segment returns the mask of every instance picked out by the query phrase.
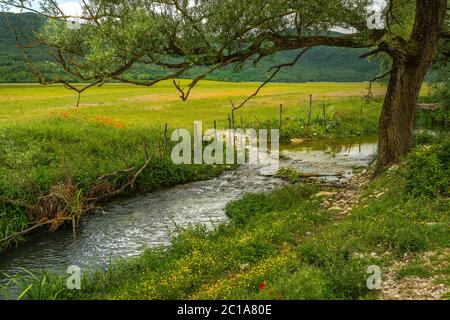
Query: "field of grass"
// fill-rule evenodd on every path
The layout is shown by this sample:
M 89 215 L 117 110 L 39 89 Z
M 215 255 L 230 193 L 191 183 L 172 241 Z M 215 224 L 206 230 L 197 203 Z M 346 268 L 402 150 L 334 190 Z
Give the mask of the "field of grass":
M 436 289 L 449 284 L 450 275 L 449 262 L 450 256 L 448 183 L 450 143 L 441 145 L 417 146 L 413 153 L 399 167 L 388 170 L 376 180 L 369 182 L 363 175 L 356 184 L 364 183 L 364 187 L 356 196 L 353 208 L 344 215 L 324 204 L 324 199 L 333 204 L 333 192 L 339 194 L 339 190 L 324 189 L 316 185 L 293 185 L 277 190 L 270 194 L 249 194 L 242 199 L 228 205 L 227 212 L 231 220 L 228 224 L 219 226 L 214 232 L 208 233 L 202 228 L 194 227 L 181 231 L 168 250 L 150 250 L 140 257 L 114 264 L 107 271 L 85 274 L 81 291 L 66 290 L 64 278 L 45 273 L 28 291 L 26 297 L 32 299 L 254 299 L 262 300 L 281 299 L 332 299 L 421 298 L 440 297 Z M 382 270 L 382 291 L 372 291 L 367 288 L 368 267 L 376 265 Z M 348 190 L 340 191 L 347 201 L 351 198 Z M 25 278 L 19 281 L 24 290 L 29 284 Z M 430 186 L 438 188 L 431 191 Z
M 162 151 L 165 124 L 169 125 L 166 137 L 170 137 L 171 130 L 178 128 L 192 129 L 194 121 L 204 121 L 203 129 L 212 128 L 215 120 L 219 128 L 226 128 L 231 110 L 230 100 L 238 103 L 254 92 L 259 83 L 232 83 L 203 81 L 193 90 L 189 100 L 182 103 L 171 81 L 166 81 L 148 89 L 131 85 L 111 84 L 91 89 L 82 94 L 80 107 L 76 107 L 77 94 L 59 85 L 45 86 L 30 84 L 1 84 L 0 89 L 0 196 L 3 205 L 0 209 L 0 240 L 30 227 L 56 214 L 43 213 L 40 209 L 33 213 L 28 210 L 43 198 L 50 195 L 71 204 L 65 211 L 81 210 L 83 199 L 90 198 L 101 186 L 105 190 L 117 189 L 145 163 L 145 144 L 153 159 L 140 177 L 126 193 L 151 191 L 178 183 L 207 178 L 219 172 L 225 168 L 174 166 L 168 157 L 167 146 Z M 320 83 L 288 84 L 274 83 L 268 85 L 243 108 L 235 112 L 235 126 L 258 128 L 279 128 L 279 105 L 283 103 L 283 112 L 281 136 L 282 142 L 289 142 L 292 138 L 321 139 L 333 136 L 344 137 L 376 135 L 379 115 L 385 86 L 374 84 L 372 99 L 366 99 L 368 83 Z M 126 173 L 121 173 L 105 181 L 99 181 L 99 177 L 118 171 L 133 168 Z M 308 122 L 310 93 L 313 97 L 311 117 Z M 188 81 L 182 81 L 181 85 L 187 85 Z
M 254 92 L 260 84 L 254 83 L 233 83 L 204 81 L 194 88 L 188 101 L 184 102 L 180 100 L 179 95 L 172 83 L 167 81 L 150 88 L 145 88 L 128 85 L 112 84 L 90 89 L 82 94 L 80 107 L 76 108 L 77 94 L 60 86 L 18 85 L 0 84 L 0 125 L 4 125 L 32 120 L 45 121 L 66 112 L 83 116 L 91 116 L 107 117 L 130 125 L 161 126 L 168 122 L 170 127 L 192 127 L 194 121 L 204 121 L 206 125 L 212 126 L 215 119 L 221 127 L 227 126 L 227 116 L 231 111 L 230 99 L 238 103 Z M 363 96 L 367 94 L 368 83 L 321 83 L 287 84 L 274 83 L 268 85 L 245 107 L 236 113 L 236 117 L 242 116 L 245 123 L 256 122 L 255 118 L 261 121 L 278 119 L 279 105 L 283 104 L 285 117 L 301 116 L 306 117 L 308 110 L 309 93 L 313 95 L 313 117 L 322 113 L 322 101 L 332 108 L 337 106 L 342 113 L 359 113 L 360 109 L 365 107 Z M 375 96 L 383 95 L 385 87 L 376 83 L 373 90 Z M 181 81 L 182 85 L 187 85 L 188 81 Z

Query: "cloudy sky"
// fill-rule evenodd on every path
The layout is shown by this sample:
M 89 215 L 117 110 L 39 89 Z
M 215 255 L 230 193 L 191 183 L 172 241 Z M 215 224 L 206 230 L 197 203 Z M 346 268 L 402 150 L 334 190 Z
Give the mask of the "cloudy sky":
M 81 8 L 80 3 L 82 2 L 75 0 L 58 0 L 56 1 L 60 4 L 60 8 L 63 10 L 65 14 L 70 15 L 80 15 L 81 13 Z M 39 7 L 39 2 L 37 1 L 32 1 L 32 7 L 36 9 L 40 8 Z M 20 12 L 20 9 L 12 7 L 10 10 L 12 12 Z

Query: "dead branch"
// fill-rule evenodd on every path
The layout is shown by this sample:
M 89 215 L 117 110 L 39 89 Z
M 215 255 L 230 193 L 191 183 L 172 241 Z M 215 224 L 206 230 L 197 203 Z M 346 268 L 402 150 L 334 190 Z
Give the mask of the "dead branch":
M 299 176 L 301 178 L 305 178 L 305 179 L 309 178 L 313 178 L 330 177 L 340 177 L 344 175 L 344 173 L 325 174 L 315 174 L 299 173 L 298 177 Z
M 367 98 L 371 98 L 373 97 L 372 88 L 373 83 L 378 80 L 385 78 L 386 76 L 391 74 L 392 72 L 392 70 L 389 71 L 381 75 L 375 77 L 370 80 L 369 83 L 368 92 L 366 96 Z
M 0 243 L 6 242 L 7 244 L 13 240 L 21 236 L 28 234 L 33 231 L 37 229 L 45 226 L 50 224 L 54 224 L 56 219 L 55 217 L 55 219 L 49 220 L 48 219 L 40 221 L 29 228 L 13 234 L 2 239 L 0 239 Z M 67 221 L 68 220 L 72 220 L 72 218 L 56 218 L 59 220 L 62 219 Z
M 127 188 L 133 188 L 135 183 L 139 177 L 152 161 L 153 157 L 148 154 L 147 145 L 145 141 L 144 146 L 144 151 L 146 158 L 144 163 L 140 169 L 124 184 L 118 189 L 112 191 L 108 190 L 102 194 L 95 198 L 95 202 L 99 202 L 104 201 L 111 198 L 116 197 L 124 192 Z M 120 170 L 115 173 L 106 175 L 104 176 L 110 177 L 122 172 L 131 172 L 135 168 L 130 168 L 128 169 Z
M 129 168 L 117 170 L 111 173 L 107 174 L 104 175 L 98 178 L 98 180 L 106 180 L 104 179 L 109 178 L 118 175 L 120 173 L 128 173 L 132 172 L 135 168 L 133 167 L 129 167 Z
M 0 243 L 6 243 L 7 246 L 13 240 L 30 233 L 35 230 L 45 226 L 49 226 L 49 232 L 55 231 L 69 220 L 72 224 L 72 228 L 75 236 L 77 227 L 82 216 L 95 208 L 95 203 L 116 197 L 129 188 L 133 188 L 136 182 L 139 177 L 149 165 L 153 158 L 148 154 L 147 142 L 144 143 L 145 162 L 136 173 L 132 176 L 119 189 L 114 189 L 113 185 L 106 183 L 98 184 L 91 189 L 88 193 L 88 197 L 84 198 L 80 190 L 70 182 L 52 187 L 50 194 L 38 198 L 35 205 L 31 205 L 21 201 L 15 200 L 0 196 L 0 202 L 7 204 L 20 206 L 33 213 L 36 217 L 36 221 L 31 223 L 31 227 L 12 234 L 0 240 Z M 128 168 L 119 170 L 103 176 L 98 179 L 101 181 L 107 179 L 122 173 L 130 173 L 134 170 L 134 166 Z
M 310 48 L 308 47 L 300 51 L 299 53 L 292 62 L 278 65 L 272 67 L 267 71 L 271 72 L 269 71 L 275 70 L 257 89 L 256 91 L 244 100 L 238 105 L 237 106 L 230 100 L 232 107 L 233 111 L 237 110 L 241 108 L 249 101 L 256 96 L 257 96 L 261 89 L 265 86 L 280 72 L 282 68 L 295 65 L 299 60 Z

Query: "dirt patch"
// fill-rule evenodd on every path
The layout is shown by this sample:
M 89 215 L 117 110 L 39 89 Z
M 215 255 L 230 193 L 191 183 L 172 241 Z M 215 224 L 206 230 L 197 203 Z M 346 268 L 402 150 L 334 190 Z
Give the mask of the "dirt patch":
M 450 267 L 450 248 L 437 252 L 428 252 L 417 255 L 406 255 L 403 260 L 394 261 L 393 263 L 382 276 L 382 288 L 379 295 L 379 299 L 384 300 L 440 300 L 444 299 L 450 295 L 448 271 Z M 359 197 L 365 187 L 370 181 L 372 175 L 370 170 L 365 170 L 351 178 L 342 189 L 337 192 L 321 192 L 315 196 L 323 198 L 322 206 L 333 213 L 332 220 L 340 220 L 349 215 L 354 207 L 363 200 Z M 414 272 L 404 272 L 405 269 L 414 265 L 418 266 L 420 270 L 425 270 L 424 275 L 414 275 Z M 374 193 L 368 197 L 380 198 L 387 190 L 381 190 Z
M 450 293 L 450 287 L 444 283 L 446 277 L 442 270 L 449 268 L 450 262 L 450 249 L 446 248 L 443 252 L 427 252 L 420 255 L 407 257 L 402 261 L 395 262 L 384 276 L 382 289 L 379 297 L 384 300 L 440 300 Z M 412 276 L 399 277 L 399 271 L 410 264 L 413 259 L 416 259 L 420 265 L 433 275 L 424 277 Z
M 352 210 L 360 201 L 360 194 L 366 185 L 370 182 L 371 174 L 370 170 L 364 170 L 354 176 L 345 183 L 342 188 L 338 193 L 329 193 L 317 194 L 317 196 L 325 196 L 322 203 L 322 207 L 323 207 L 334 213 L 334 218 L 340 220 L 347 216 Z

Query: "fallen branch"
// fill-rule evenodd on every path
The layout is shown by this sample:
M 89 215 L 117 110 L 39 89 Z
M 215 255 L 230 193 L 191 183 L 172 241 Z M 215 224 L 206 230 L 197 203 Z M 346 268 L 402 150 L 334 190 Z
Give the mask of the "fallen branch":
M 153 159 L 149 154 L 147 148 L 147 143 L 144 143 L 145 162 L 137 172 L 124 184 L 119 188 L 114 190 L 113 185 L 106 183 L 93 187 L 88 194 L 95 196 L 84 197 L 80 189 L 70 183 L 54 186 L 49 195 L 39 197 L 35 205 L 28 204 L 22 201 L 13 200 L 0 195 L 0 201 L 6 204 L 20 206 L 28 210 L 34 214 L 37 221 L 29 224 L 31 227 L 12 234 L 0 240 L 1 245 L 6 242 L 6 247 L 13 240 L 30 233 L 39 228 L 50 225 L 49 230 L 54 232 L 67 221 L 71 221 L 73 231 L 75 236 L 77 226 L 80 219 L 84 214 L 94 209 L 96 202 L 100 202 L 117 196 L 124 192 L 127 188 L 133 188 L 137 180 Z M 100 182 L 104 180 L 122 173 L 131 173 L 135 168 L 125 168 L 106 175 L 99 178 Z M 100 196 L 96 196 L 99 192 Z M 30 215 L 30 221 L 32 216 Z
M 134 167 L 130 167 L 126 169 L 117 170 L 112 173 L 106 174 L 98 178 L 98 180 L 105 180 L 107 178 L 115 176 L 119 174 L 120 173 L 128 173 L 132 172 L 135 168 Z
M 152 160 L 153 159 L 148 153 L 147 148 L 145 143 L 144 147 L 144 151 L 146 156 L 146 160 L 142 167 L 134 174 L 132 178 L 119 188 L 111 192 L 106 192 L 106 193 L 95 198 L 94 197 L 95 201 L 103 201 L 107 199 L 115 197 L 119 195 L 125 191 L 129 187 L 133 188 L 135 183 L 136 182 L 138 178 L 148 166 Z M 120 170 L 116 172 L 118 173 L 123 172 L 125 171 L 130 172 L 134 169 L 132 168 L 130 169 Z M 104 175 L 110 177 L 114 175 L 112 174 L 108 174 L 110 175 Z
M 55 220 L 72 220 L 72 218 L 57 218 L 50 220 L 46 219 L 46 221 L 41 221 L 29 228 L 13 234 L 4 238 L 0 240 L 0 243 L 6 242 L 8 243 L 14 239 L 21 236 L 29 233 L 36 229 L 40 228 L 46 225 L 53 224 L 55 223 Z
M 326 174 L 314 174 L 300 173 L 297 175 L 301 178 L 312 178 L 329 177 L 340 177 L 344 175 L 344 173 L 340 172 L 342 173 Z
M 10 199 L 3 196 L 0 196 L 0 202 L 7 204 L 18 206 L 31 210 L 35 210 L 36 209 L 35 206 L 29 204 L 22 201 Z

